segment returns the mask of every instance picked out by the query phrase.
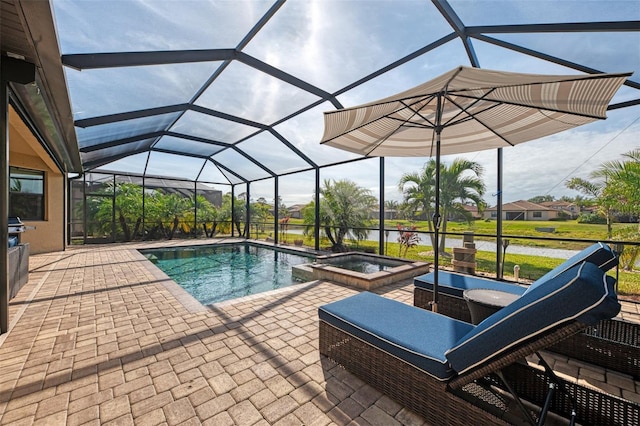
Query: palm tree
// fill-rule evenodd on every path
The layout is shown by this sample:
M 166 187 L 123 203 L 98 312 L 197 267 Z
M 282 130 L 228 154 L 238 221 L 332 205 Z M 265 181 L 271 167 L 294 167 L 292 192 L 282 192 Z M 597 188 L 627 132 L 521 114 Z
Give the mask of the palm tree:
M 192 200 L 192 207 L 185 215 L 185 224 L 189 223 L 193 223 L 196 229 L 193 230 L 196 235 L 198 234 L 197 229 L 198 225 L 201 224 L 206 237 L 212 237 L 217 233 L 218 219 L 218 211 L 214 205 L 201 194 L 195 196 L 195 204 Z M 207 227 L 208 222 L 212 223 L 211 232 Z M 196 209 L 197 211 L 197 224 L 196 221 Z
M 482 177 L 484 173 L 484 169 L 479 163 L 460 158 L 453 160 L 452 165 L 442 167 L 441 174 L 440 200 L 441 206 L 441 212 L 443 219 L 442 230 L 443 234 L 440 241 L 439 251 L 445 254 L 445 244 L 447 228 L 447 219 L 453 215 L 464 217 L 468 223 L 473 223 L 473 215 L 463 207 L 470 202 L 476 206 L 480 212 L 483 210 L 485 204 L 483 198 L 486 188 Z
M 365 228 L 371 225 L 369 218 L 369 213 L 375 206 L 377 201 L 370 191 L 357 185 L 349 180 L 330 181 L 326 179 L 320 191 L 321 198 L 320 203 L 320 214 L 319 223 L 324 234 L 332 242 L 332 251 L 345 251 L 344 239 L 348 237 L 360 241 L 367 237 L 368 232 Z M 311 203 L 304 208 L 304 222 L 307 227 L 307 231 L 315 224 L 314 203 Z
M 453 214 L 463 217 L 471 224 L 473 217 L 463 206 L 469 202 L 473 202 L 481 211 L 484 206 L 483 196 L 486 188 L 482 178 L 484 170 L 479 163 L 460 158 L 456 158 L 451 165 L 441 164 L 440 169 L 440 213 L 444 220 L 442 226 L 442 235 L 440 241 L 436 243 L 433 231 L 433 223 L 428 221 L 431 240 L 434 250 L 438 247 L 439 252 L 446 255 L 445 250 L 447 218 Z M 435 159 L 430 159 L 425 165 L 422 171 L 418 173 L 408 173 L 402 176 L 398 185 L 408 203 L 421 206 L 427 217 L 431 217 L 434 211 L 435 189 L 435 177 L 436 163 Z
M 398 215 L 400 207 L 400 203 L 398 201 L 392 200 L 388 200 L 384 202 L 385 206 L 385 210 L 388 212 L 392 212 L 392 216 L 391 219 L 396 219 Z
M 415 212 L 421 210 L 428 219 L 433 216 L 433 206 L 435 202 L 435 161 L 428 161 L 422 170 L 418 172 L 407 173 L 402 176 L 398 184 L 399 190 L 403 192 L 404 198 L 404 202 L 411 211 Z M 428 220 L 428 225 L 431 240 L 434 251 L 437 246 L 433 232 L 433 226 L 432 221 Z
M 270 207 L 267 202 L 265 198 L 261 197 L 255 202 L 250 203 L 250 213 L 251 221 L 254 226 L 256 230 L 256 238 L 258 238 L 258 231 L 264 232 L 266 222 L 273 218 L 273 216 L 270 212 Z
M 162 222 L 168 221 L 170 224 L 170 228 L 167 236 L 169 240 L 172 239 L 181 222 L 183 222 L 187 213 L 192 209 L 192 203 L 190 199 L 181 196 L 177 194 L 169 194 L 162 197 L 163 205 L 163 215 L 166 219 Z
M 619 161 L 611 161 L 603 163 L 600 168 L 593 173 L 593 177 L 600 177 L 605 179 L 609 183 L 605 189 L 604 193 L 610 193 L 611 198 L 616 199 L 615 208 L 619 211 L 634 214 L 640 213 L 640 194 L 638 190 L 640 187 L 640 148 L 623 154 L 625 160 Z
M 241 197 L 235 197 L 233 204 L 233 213 L 232 210 L 232 193 L 227 193 L 223 195 L 223 201 L 219 216 L 219 220 L 222 222 L 228 222 L 230 225 L 228 231 L 230 232 L 232 227 L 235 227 L 240 236 L 244 236 L 247 231 L 248 226 L 245 226 L 245 230 L 242 229 L 242 225 L 246 220 L 246 200 Z
M 607 187 L 607 177 L 603 180 L 589 180 L 578 177 L 574 177 L 564 184 L 570 189 L 576 190 L 593 199 L 597 202 L 598 212 L 606 219 L 607 229 L 607 238 L 612 239 L 612 217 L 613 213 L 614 199 L 610 196 L 611 192 L 605 192 L 605 188 Z M 590 174 L 590 178 L 598 178 L 605 175 L 600 174 L 601 170 L 597 170 Z
M 599 212 L 606 218 L 608 239 L 612 239 L 612 218 L 614 210 L 631 213 L 636 215 L 640 214 L 640 194 L 637 190 L 640 186 L 640 148 L 623 154 L 626 160 L 605 162 L 588 176 L 593 180 L 574 177 L 565 184 L 568 188 L 573 189 L 593 198 L 599 207 Z
M 594 172 L 594 176 L 604 178 L 607 183 L 602 193 L 608 200 L 612 200 L 613 207 L 616 211 L 629 214 L 639 218 L 637 227 L 625 227 L 616 230 L 615 237 L 622 240 L 631 241 L 640 241 L 640 194 L 638 190 L 640 186 L 640 148 L 623 154 L 623 161 L 612 161 L 604 163 L 599 169 Z M 620 258 L 621 267 L 626 270 L 632 270 L 640 254 L 640 246 L 627 246 Z
M 115 186 L 115 191 L 114 190 L 113 183 L 109 183 L 102 187 L 99 192 L 109 196 L 95 199 L 88 203 L 87 210 L 87 214 L 91 222 L 95 221 L 99 222 L 100 230 L 105 236 L 113 233 L 112 222 L 115 207 L 115 217 L 121 228 L 124 241 L 130 241 L 136 237 L 140 230 L 142 219 L 142 187 L 136 184 L 119 182 Z M 133 222 L 135 225 L 132 231 L 130 226 Z M 112 196 L 115 192 L 115 205 Z

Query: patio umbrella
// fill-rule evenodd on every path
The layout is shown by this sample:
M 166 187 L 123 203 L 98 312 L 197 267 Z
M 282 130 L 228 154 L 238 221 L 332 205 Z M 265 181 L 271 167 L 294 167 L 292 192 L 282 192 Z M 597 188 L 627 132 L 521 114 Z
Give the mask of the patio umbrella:
M 385 157 L 390 156 L 436 156 L 434 235 L 437 244 L 440 224 L 440 156 L 512 146 L 606 118 L 606 109 L 613 96 L 631 73 L 576 75 L 542 75 L 515 73 L 465 67 L 458 67 L 419 86 L 389 97 L 355 107 L 325 112 L 325 128 L 321 143 L 365 156 Z M 436 246 L 434 257 L 434 294 L 433 309 L 437 312 L 438 294 L 438 250 Z

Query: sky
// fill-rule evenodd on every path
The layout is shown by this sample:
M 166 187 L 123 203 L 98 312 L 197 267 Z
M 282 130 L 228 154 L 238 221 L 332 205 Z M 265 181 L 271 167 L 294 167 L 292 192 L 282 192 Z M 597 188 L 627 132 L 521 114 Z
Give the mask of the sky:
M 194 101 L 195 105 L 256 123 L 275 124 L 276 134 L 260 132 L 258 128 L 190 111 L 77 129 L 79 144 L 84 148 L 169 127 L 173 133 L 228 143 L 251 137 L 236 147 L 278 174 L 302 169 L 308 165 L 277 139 L 281 136 L 319 165 L 356 158 L 351 154 L 319 144 L 323 131 L 323 112 L 341 107 L 351 107 L 403 91 L 460 65 L 471 66 L 461 41 L 454 40 L 347 91 L 351 84 L 452 32 L 452 28 L 429 1 L 403 1 L 290 0 L 282 5 L 254 37 L 245 36 L 274 3 L 267 1 L 219 1 L 119 0 L 107 2 L 52 0 L 62 54 L 193 50 L 202 49 L 239 49 L 250 58 L 279 69 L 325 92 L 336 94 L 339 105 L 326 101 L 288 120 L 280 120 L 321 98 L 256 69 L 249 60 L 209 61 L 181 64 L 81 70 L 65 67 L 74 118 L 80 119 Z M 640 147 L 640 105 L 608 112 L 608 119 L 503 150 L 503 202 L 508 202 L 540 195 L 577 196 L 564 185 L 570 177 L 586 177 L 603 162 L 622 159 L 622 154 Z M 251 180 L 265 177 L 269 174 L 235 150 L 174 136 L 163 136 L 150 156 L 144 151 L 155 141 L 143 139 L 116 147 L 115 154 L 133 154 L 102 167 L 109 170 L 154 174 L 217 182 L 230 179 L 241 182 L 231 171 Z M 509 24 L 640 20 L 640 0 L 487 1 L 451 0 L 450 4 L 466 26 Z M 634 72 L 631 81 L 640 82 L 640 32 L 588 33 L 488 34 L 493 37 L 604 72 Z M 472 43 L 481 68 L 548 74 L 578 74 L 574 70 L 473 39 Z M 379 195 L 379 159 L 374 158 L 322 169 L 321 179 L 349 179 Z M 312 171 L 282 176 L 278 181 L 279 194 L 286 205 L 312 201 L 315 177 Z M 419 171 L 426 158 L 385 158 L 385 199 L 402 200 L 396 184 L 404 173 Z M 487 204 L 496 204 L 497 150 L 457 155 L 483 164 Z M 274 180 L 268 179 L 251 183 L 250 198 L 274 200 Z M 229 168 L 222 171 L 200 158 L 177 156 L 168 152 L 180 149 L 195 155 L 212 155 L 215 161 Z M 623 86 L 612 103 L 639 99 L 640 90 Z M 84 161 L 99 160 L 105 151 L 99 150 L 83 154 Z M 229 186 L 214 185 L 227 193 Z

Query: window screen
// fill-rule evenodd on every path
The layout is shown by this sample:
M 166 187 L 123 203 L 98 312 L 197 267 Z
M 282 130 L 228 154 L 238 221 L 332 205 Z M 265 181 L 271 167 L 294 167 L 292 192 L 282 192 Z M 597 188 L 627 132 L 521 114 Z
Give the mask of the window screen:
M 40 171 L 10 167 L 10 190 L 9 213 L 9 217 L 18 217 L 22 220 L 44 220 L 44 172 Z

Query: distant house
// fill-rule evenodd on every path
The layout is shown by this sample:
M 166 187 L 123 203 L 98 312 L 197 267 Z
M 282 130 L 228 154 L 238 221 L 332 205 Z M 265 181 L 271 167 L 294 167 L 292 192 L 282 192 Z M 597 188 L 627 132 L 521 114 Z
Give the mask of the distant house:
M 302 209 L 307 205 L 305 204 L 295 204 L 287 208 L 290 217 L 298 219 L 302 218 Z
M 467 212 L 470 213 L 472 218 L 475 219 L 480 219 L 484 216 L 481 213 L 480 214 L 476 205 L 462 204 L 462 208 Z M 452 221 L 459 220 L 464 220 L 466 219 L 459 214 L 454 213 L 456 212 L 450 212 L 448 220 Z
M 524 200 L 520 200 L 502 205 L 502 216 L 503 220 L 519 220 L 536 221 L 534 220 L 544 221 L 554 219 L 558 217 L 558 210 L 557 210 Z M 486 219 L 497 219 L 497 206 L 494 206 L 485 210 L 483 217 Z
M 471 215 L 475 218 L 480 218 L 481 216 L 478 211 L 478 207 L 476 205 L 472 205 L 464 204 L 463 207 L 467 212 L 471 213 Z
M 385 208 L 384 213 L 384 219 L 387 220 L 393 220 L 398 219 L 399 214 L 398 210 Z M 379 219 L 380 214 L 380 210 L 378 209 L 371 209 L 368 214 L 368 218 L 371 219 Z
M 565 201 L 557 200 L 559 201 L 547 201 L 539 203 L 542 206 L 550 208 L 556 210 L 565 214 L 573 219 L 577 218 L 580 212 L 579 206 L 574 203 L 572 203 Z

